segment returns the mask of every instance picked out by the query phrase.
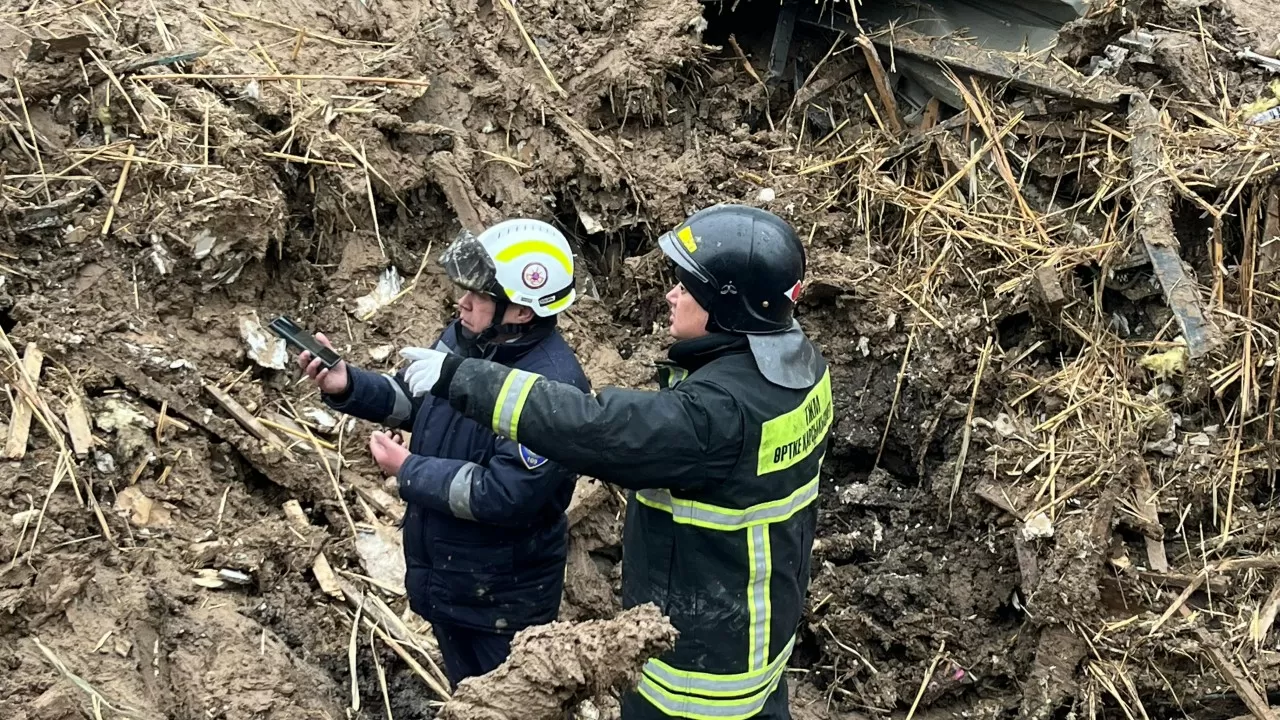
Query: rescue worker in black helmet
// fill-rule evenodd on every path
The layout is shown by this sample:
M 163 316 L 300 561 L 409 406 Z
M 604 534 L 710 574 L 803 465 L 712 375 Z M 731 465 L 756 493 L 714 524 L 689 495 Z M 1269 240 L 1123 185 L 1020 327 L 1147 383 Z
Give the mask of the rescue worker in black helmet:
M 627 607 L 653 601 L 681 632 L 673 651 L 646 663 L 638 688 L 623 699 L 623 720 L 744 718 L 789 719 L 784 673 L 794 647 L 810 572 L 810 555 L 815 532 L 820 469 L 833 416 L 830 371 L 792 316 L 806 270 L 803 246 L 790 226 L 774 214 L 745 206 L 721 205 L 698 212 L 660 239 L 660 247 L 672 262 L 679 284 L 668 293 L 674 342 L 660 371 L 658 392 L 605 388 L 595 396 L 540 376 L 490 363 L 416 350 L 405 377 L 412 393 L 446 398 L 454 408 L 571 469 L 631 489 L 624 532 L 623 599 Z

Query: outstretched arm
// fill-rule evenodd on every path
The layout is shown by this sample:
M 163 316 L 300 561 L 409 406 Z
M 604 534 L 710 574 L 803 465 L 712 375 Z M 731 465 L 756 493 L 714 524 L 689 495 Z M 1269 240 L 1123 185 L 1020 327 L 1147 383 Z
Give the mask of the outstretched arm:
M 740 455 L 743 433 L 741 414 L 736 402 L 720 385 L 691 379 L 673 390 L 641 391 L 608 388 L 593 396 L 569 385 L 487 361 L 440 357 L 439 378 L 428 387 L 462 413 L 493 428 L 495 433 L 524 445 L 572 470 L 633 489 L 656 487 L 678 490 L 694 490 L 727 475 Z M 411 370 L 408 384 L 415 385 Z

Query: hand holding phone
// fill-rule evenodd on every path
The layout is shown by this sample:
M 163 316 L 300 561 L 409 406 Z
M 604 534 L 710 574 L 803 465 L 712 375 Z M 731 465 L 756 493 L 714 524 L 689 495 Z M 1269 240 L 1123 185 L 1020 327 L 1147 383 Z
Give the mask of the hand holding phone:
M 297 357 L 297 362 L 307 376 L 326 394 L 339 394 L 347 390 L 349 383 L 349 376 L 345 363 L 335 351 L 324 333 L 318 333 L 314 336 L 304 330 L 289 318 L 283 316 L 273 321 L 269 326 L 272 331 L 286 341 L 287 345 L 300 351 Z

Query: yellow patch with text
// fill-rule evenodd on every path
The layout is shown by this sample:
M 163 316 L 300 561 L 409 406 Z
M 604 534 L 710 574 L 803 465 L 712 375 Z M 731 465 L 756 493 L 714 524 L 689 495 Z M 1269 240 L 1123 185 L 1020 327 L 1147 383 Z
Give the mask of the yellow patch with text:
M 807 458 L 824 439 L 833 422 L 833 405 L 831 391 L 831 379 L 829 369 L 820 381 L 809 393 L 802 404 L 794 410 L 767 421 L 762 425 L 757 472 L 759 476 L 789 468 Z

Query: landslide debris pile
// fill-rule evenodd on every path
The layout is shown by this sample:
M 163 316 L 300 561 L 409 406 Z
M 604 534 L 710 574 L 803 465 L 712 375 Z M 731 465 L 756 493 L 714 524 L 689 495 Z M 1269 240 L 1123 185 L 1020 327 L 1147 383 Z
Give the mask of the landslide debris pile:
M 1278 136 L 1264 114 L 1280 102 L 1267 67 L 1280 31 L 1253 1 L 1097 3 L 1063 30 L 1057 48 L 1029 48 L 912 21 L 889 28 L 840 6 L 706 5 L 686 0 L 567 4 L 451 1 L 363 3 L 0 2 L 0 168 L 0 330 L 9 405 L 0 473 L 0 708 L 14 718 L 109 717 L 432 717 L 447 696 L 429 627 L 405 609 L 396 525 L 405 511 L 363 449 L 369 426 L 335 417 L 291 374 L 283 349 L 261 326 L 281 312 L 327 332 L 350 361 L 386 371 L 402 345 L 429 343 L 450 314 L 448 288 L 431 261 L 456 231 L 521 213 L 554 220 L 573 238 L 581 256 L 581 300 L 562 326 L 596 384 L 643 385 L 664 345 L 660 291 L 670 282 L 651 239 L 694 209 L 721 200 L 762 205 L 793 221 L 809 248 L 810 272 L 800 319 L 832 361 L 839 412 L 828 453 L 809 611 L 793 663 L 798 712 L 996 717 L 1270 716 L 1267 694 L 1280 691 L 1278 560 L 1271 543 L 1276 459 Z M 585 482 L 575 501 L 565 619 L 583 620 L 615 614 L 621 493 Z M 628 680 L 621 664 L 588 689 L 562 680 L 552 705 Z

